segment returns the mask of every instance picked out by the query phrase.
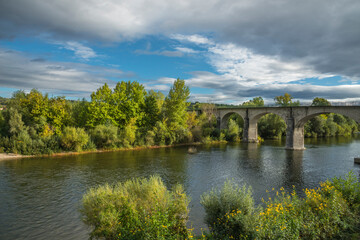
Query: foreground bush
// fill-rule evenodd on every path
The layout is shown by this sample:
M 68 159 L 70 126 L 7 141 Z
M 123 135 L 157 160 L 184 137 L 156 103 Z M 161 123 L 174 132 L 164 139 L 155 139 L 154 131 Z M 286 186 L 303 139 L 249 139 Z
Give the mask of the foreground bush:
M 190 232 L 186 227 L 186 223 L 188 216 L 188 205 L 189 201 L 181 185 L 176 185 L 170 192 L 158 176 L 154 176 L 147 179 L 137 179 L 129 180 L 123 183 L 119 183 L 113 187 L 106 185 L 91 189 L 84 195 L 82 202 L 82 207 L 81 212 L 84 218 L 84 222 L 88 225 L 92 227 L 91 238 L 118 239 L 184 239 L 192 237 Z
M 260 217 L 258 227 L 257 225 L 258 238 L 263 239 L 343 239 L 343 235 L 351 231 L 352 227 L 356 225 L 355 218 L 341 192 L 337 191 L 333 185 L 329 182 L 321 183 L 321 187 L 314 189 L 305 189 L 305 198 L 299 199 L 294 191 L 292 194 L 285 193 L 282 189 L 279 196 L 274 200 L 269 199 L 266 203 L 266 207 L 259 213 Z
M 201 204 L 204 206 L 206 214 L 205 220 L 210 230 L 210 235 L 206 236 L 207 239 L 353 239 L 358 238 L 359 226 L 360 185 L 357 179 L 353 173 L 349 173 L 345 179 L 341 178 L 335 178 L 331 181 L 322 182 L 317 189 L 304 189 L 305 197 L 300 199 L 295 192 L 287 193 L 281 187 L 280 192 L 276 192 L 276 198 L 263 202 L 263 208 L 254 209 L 253 198 L 250 190 L 245 188 L 240 188 L 236 185 L 227 181 L 221 190 L 214 190 L 208 193 L 202 195 Z
M 257 216 L 254 214 L 255 210 L 251 189 L 244 186 L 241 188 L 235 184 L 227 181 L 221 189 L 213 189 L 211 192 L 203 194 L 200 202 L 205 209 L 206 214 L 205 221 L 209 228 L 215 239 L 227 239 L 232 238 L 239 239 L 254 238 L 255 234 L 255 225 Z

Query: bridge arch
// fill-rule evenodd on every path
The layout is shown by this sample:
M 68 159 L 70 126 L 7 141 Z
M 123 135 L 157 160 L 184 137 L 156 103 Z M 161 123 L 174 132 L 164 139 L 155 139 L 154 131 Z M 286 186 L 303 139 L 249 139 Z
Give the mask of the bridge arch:
M 274 114 L 278 116 L 286 122 L 286 120 L 289 114 L 288 108 L 270 107 L 260 107 L 256 108 L 253 108 L 249 109 L 248 114 L 248 130 L 247 137 L 245 137 L 246 130 L 244 127 L 244 140 L 248 141 L 249 142 L 257 142 L 258 140 L 258 122 L 260 118 L 268 114 Z
M 228 117 L 233 113 L 238 113 L 244 120 L 244 131 L 243 140 L 249 142 L 257 142 L 257 124 L 259 119 L 263 116 L 269 113 L 273 113 L 281 117 L 286 122 L 286 149 L 304 149 L 304 124 L 310 119 L 321 114 L 334 113 L 343 115 L 355 120 L 356 122 L 360 122 L 360 106 L 298 106 L 296 107 L 267 107 L 245 108 L 228 108 L 218 109 L 220 127 L 225 128 Z
M 242 109 L 230 109 L 226 111 L 221 111 L 220 114 L 219 118 L 220 124 L 220 129 L 225 129 L 227 127 L 227 123 L 231 115 L 236 114 L 240 116 L 244 121 L 245 123 L 246 114 L 246 110 Z
M 249 142 L 257 142 L 258 140 L 259 133 L 258 132 L 258 123 L 261 118 L 269 114 L 273 114 L 279 117 L 280 117 L 280 119 L 284 120 L 286 126 L 286 119 L 283 114 L 279 114 L 279 113 L 275 111 L 273 112 L 262 112 L 255 115 L 252 115 L 250 119 L 249 117 L 248 133 L 247 140 Z
M 340 114 L 354 120 L 359 123 L 360 123 L 360 119 L 359 116 L 357 116 L 351 113 L 347 113 L 342 111 L 319 111 L 319 112 L 308 115 L 304 117 L 298 119 L 296 124 L 295 127 L 298 128 L 304 127 L 305 124 L 311 119 L 322 114 L 330 114 L 328 113 Z
M 289 137 L 287 137 L 287 148 L 292 149 L 304 149 L 304 125 L 311 119 L 319 115 L 332 113 L 339 114 L 346 116 L 354 120 L 359 123 L 360 121 L 360 112 L 358 107 L 346 107 L 328 106 L 326 107 L 305 107 L 297 109 L 297 113 L 294 120 L 294 124 L 293 129 L 289 131 Z

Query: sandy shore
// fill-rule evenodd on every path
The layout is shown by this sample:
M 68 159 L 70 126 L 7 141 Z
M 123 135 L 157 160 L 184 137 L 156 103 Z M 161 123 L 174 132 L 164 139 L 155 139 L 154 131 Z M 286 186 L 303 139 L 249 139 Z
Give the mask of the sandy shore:
M 11 153 L 0 153 L 0 161 L 4 160 L 17 159 L 21 158 L 25 158 L 34 157 L 31 155 L 23 155 Z

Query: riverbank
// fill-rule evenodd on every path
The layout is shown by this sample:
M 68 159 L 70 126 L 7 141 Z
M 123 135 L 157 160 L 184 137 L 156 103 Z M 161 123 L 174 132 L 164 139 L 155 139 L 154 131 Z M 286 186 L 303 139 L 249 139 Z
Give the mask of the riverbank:
M 34 157 L 34 155 L 25 155 L 10 153 L 0 153 L 0 161 L 7 160 L 17 159 L 22 158 L 27 158 Z
M 78 155 L 94 153 L 114 152 L 123 151 L 134 151 L 147 149 L 151 149 L 166 148 L 182 146 L 194 146 L 206 144 L 212 144 L 227 143 L 227 141 L 223 140 L 221 141 L 214 141 L 203 143 L 199 142 L 191 143 L 175 144 L 171 145 L 155 146 L 140 146 L 128 148 L 124 148 L 104 149 L 99 149 L 87 151 L 75 152 L 61 152 L 49 154 L 31 155 L 24 155 L 12 153 L 0 153 L 0 161 L 7 160 L 14 160 L 24 158 L 45 157 L 58 157 L 70 155 Z

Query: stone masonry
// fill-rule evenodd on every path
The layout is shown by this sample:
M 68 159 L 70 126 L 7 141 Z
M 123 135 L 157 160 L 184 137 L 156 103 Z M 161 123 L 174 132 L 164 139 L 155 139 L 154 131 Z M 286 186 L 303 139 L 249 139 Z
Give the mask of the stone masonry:
M 353 119 L 357 122 L 360 122 L 360 106 L 299 106 L 295 107 L 264 107 L 242 108 L 222 108 L 217 110 L 219 127 L 223 130 L 226 126 L 229 116 L 234 113 L 239 114 L 244 120 L 243 140 L 246 142 L 258 142 L 257 124 L 258 120 L 263 116 L 269 113 L 275 114 L 281 117 L 285 122 L 287 126 L 286 133 L 286 148 L 288 149 L 299 150 L 304 149 L 304 124 L 310 119 L 320 114 L 333 113 L 341 114 Z

